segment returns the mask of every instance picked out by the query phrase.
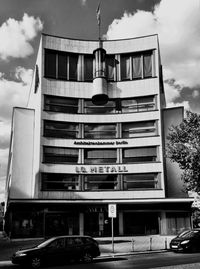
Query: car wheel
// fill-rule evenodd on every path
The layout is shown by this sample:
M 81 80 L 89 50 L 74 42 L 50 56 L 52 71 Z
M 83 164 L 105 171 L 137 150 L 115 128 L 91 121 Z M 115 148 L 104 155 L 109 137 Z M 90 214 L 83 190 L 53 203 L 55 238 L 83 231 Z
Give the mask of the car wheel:
M 41 264 L 41 259 L 38 257 L 33 257 L 31 260 L 31 264 L 30 262 L 31 268 L 33 268 L 35 269 L 40 268 Z
M 91 263 L 93 259 L 93 257 L 89 252 L 85 252 L 82 258 L 82 261 L 86 263 Z

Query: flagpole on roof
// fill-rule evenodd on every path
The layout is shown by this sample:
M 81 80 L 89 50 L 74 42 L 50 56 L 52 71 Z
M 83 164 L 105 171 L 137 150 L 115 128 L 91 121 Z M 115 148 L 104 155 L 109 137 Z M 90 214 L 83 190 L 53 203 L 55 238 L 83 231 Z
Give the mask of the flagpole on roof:
M 101 39 L 101 35 L 100 37 L 101 32 L 100 31 L 101 23 L 100 10 L 100 6 L 101 2 L 100 1 L 97 7 L 96 12 L 98 27 L 98 38 L 100 43 Z

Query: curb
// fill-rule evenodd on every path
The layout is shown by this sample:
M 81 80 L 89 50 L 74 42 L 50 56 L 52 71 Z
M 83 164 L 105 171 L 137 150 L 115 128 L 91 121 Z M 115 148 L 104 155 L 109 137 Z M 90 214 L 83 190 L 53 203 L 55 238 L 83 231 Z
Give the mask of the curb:
M 120 256 L 124 256 L 137 255 L 143 254 L 160 253 L 166 252 L 169 250 L 154 250 L 150 251 L 141 251 L 135 252 L 119 253 L 121 252 L 113 253 L 105 253 L 104 255 L 104 253 L 99 256 L 100 257 L 95 258 L 95 260 L 107 258 L 112 258 Z M 0 261 L 0 265 L 6 265 L 4 264 L 9 265 L 13 263 L 9 260 L 4 260 L 6 261 Z

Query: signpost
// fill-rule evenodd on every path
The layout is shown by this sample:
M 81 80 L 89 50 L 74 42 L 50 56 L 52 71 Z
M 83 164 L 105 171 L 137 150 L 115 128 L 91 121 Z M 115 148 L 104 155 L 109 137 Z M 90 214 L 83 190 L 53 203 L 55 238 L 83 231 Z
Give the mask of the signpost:
M 117 217 L 117 208 L 116 204 L 108 204 L 108 217 L 111 218 L 111 222 L 112 238 L 112 251 L 114 254 L 114 230 L 113 219 Z

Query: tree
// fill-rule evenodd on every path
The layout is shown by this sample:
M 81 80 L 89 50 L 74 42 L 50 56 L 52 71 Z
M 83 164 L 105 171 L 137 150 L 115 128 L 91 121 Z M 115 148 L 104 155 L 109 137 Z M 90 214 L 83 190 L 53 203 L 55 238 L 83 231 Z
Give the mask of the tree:
M 169 133 L 167 137 L 168 140 L 166 153 L 172 162 L 177 162 L 179 166 L 183 171 L 181 177 L 184 183 L 185 189 L 187 191 L 192 191 L 200 193 L 200 115 L 197 114 L 190 111 L 186 111 L 186 116 L 180 124 L 176 126 L 172 126 Z

